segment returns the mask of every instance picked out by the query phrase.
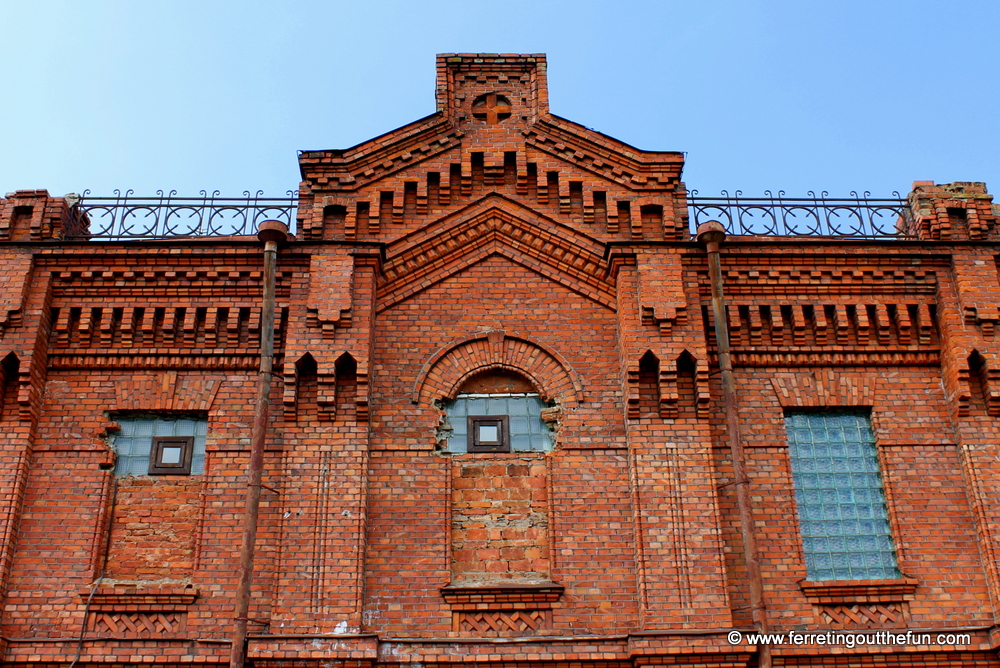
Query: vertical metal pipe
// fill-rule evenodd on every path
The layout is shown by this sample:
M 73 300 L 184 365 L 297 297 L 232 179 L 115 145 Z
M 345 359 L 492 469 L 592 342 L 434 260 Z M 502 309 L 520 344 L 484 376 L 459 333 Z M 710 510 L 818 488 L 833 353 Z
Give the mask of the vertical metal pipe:
M 762 579 L 754 529 L 753 514 L 745 453 L 740 435 L 738 407 L 732 365 L 729 334 L 719 252 L 719 244 L 726 239 L 725 228 L 718 221 L 710 221 L 699 226 L 697 239 L 706 246 L 711 286 L 714 326 L 717 342 L 728 436 L 733 463 L 738 512 L 748 574 L 752 620 L 757 631 L 763 633 L 768 632 L 768 623 L 763 594 Z M 760 647 L 759 664 L 761 668 L 771 668 L 770 646 L 762 643 Z
M 267 221 L 261 224 L 258 238 L 264 242 L 264 277 L 262 312 L 261 352 L 252 435 L 250 460 L 248 465 L 246 501 L 243 519 L 238 588 L 237 589 L 230 661 L 230 668 L 243 668 L 246 657 L 246 641 L 253 570 L 253 560 L 257 529 L 270 391 L 272 384 L 274 328 L 276 258 L 278 242 L 287 239 L 287 226 L 277 221 Z

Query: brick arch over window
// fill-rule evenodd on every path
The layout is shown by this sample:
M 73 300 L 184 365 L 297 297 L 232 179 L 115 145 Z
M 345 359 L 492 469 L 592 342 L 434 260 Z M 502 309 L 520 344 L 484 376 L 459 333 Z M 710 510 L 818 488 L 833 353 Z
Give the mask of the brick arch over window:
M 583 400 L 582 386 L 577 375 L 562 357 L 522 337 L 508 335 L 502 329 L 474 334 L 455 341 L 439 350 L 423 367 L 415 383 L 412 397 L 413 403 L 428 403 L 436 399 L 452 399 L 465 381 L 475 375 L 491 369 L 501 369 L 515 372 L 524 376 L 534 384 L 544 401 L 557 401 L 566 406 L 573 406 Z

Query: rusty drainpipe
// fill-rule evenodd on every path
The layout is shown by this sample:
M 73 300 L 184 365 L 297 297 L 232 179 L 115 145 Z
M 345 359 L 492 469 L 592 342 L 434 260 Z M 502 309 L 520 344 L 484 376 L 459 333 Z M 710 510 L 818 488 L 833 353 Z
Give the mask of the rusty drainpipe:
M 279 221 L 270 220 L 261 223 L 257 237 L 264 243 L 264 282 L 262 310 L 261 351 L 254 419 L 252 429 L 251 452 L 247 475 L 247 487 L 240 555 L 239 580 L 236 596 L 235 614 L 230 661 L 230 668 L 243 668 L 246 657 L 246 640 L 261 487 L 270 391 L 272 384 L 276 259 L 278 242 L 287 240 L 287 226 Z
M 708 258 L 715 332 L 717 343 L 728 435 L 733 464 L 739 520 L 744 547 L 744 556 L 748 573 L 752 621 L 758 633 L 768 633 L 767 613 L 764 601 L 762 579 L 754 529 L 753 514 L 745 453 L 740 435 L 738 410 L 730 347 L 730 343 L 719 251 L 719 246 L 726 238 L 725 227 L 717 221 L 710 221 L 698 226 L 697 240 L 705 245 Z M 769 644 L 761 643 L 759 647 L 759 668 L 771 668 L 771 653 Z

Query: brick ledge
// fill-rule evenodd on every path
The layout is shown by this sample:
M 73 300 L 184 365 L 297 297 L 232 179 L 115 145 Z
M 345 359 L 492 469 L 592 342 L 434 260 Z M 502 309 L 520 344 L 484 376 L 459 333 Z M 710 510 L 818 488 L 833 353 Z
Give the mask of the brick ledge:
M 562 585 L 551 582 L 543 583 L 498 583 L 482 585 L 464 585 L 448 584 L 440 589 L 443 599 L 456 610 L 495 609 L 499 607 L 510 608 L 547 608 L 552 603 L 559 600 L 564 590 Z
M 95 612 L 120 612 L 143 611 L 155 612 L 170 611 L 185 611 L 197 598 L 199 593 L 195 585 L 180 583 L 116 583 L 98 586 L 91 602 L 90 611 Z M 91 596 L 91 586 L 84 586 L 77 592 L 84 602 Z
M 918 585 L 918 579 L 904 578 L 885 580 L 821 581 L 817 582 L 803 580 L 799 582 L 800 588 L 810 602 L 818 604 L 869 603 L 904 601 L 913 600 L 915 591 Z

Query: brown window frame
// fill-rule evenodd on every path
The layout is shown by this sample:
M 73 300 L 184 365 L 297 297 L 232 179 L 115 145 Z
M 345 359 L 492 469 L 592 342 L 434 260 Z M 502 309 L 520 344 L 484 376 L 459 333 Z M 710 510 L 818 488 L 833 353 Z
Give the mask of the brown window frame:
M 509 433 L 508 416 L 503 415 L 477 416 L 468 416 L 468 442 L 467 446 L 468 452 L 501 452 L 505 453 L 511 451 Z M 478 436 L 478 425 L 494 423 L 499 427 L 500 438 L 497 442 L 480 443 Z
M 192 464 L 194 445 L 194 436 L 153 436 L 148 475 L 190 475 Z M 181 446 L 181 461 L 176 464 L 163 464 L 162 459 L 164 446 Z

